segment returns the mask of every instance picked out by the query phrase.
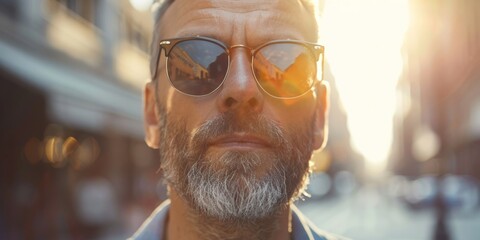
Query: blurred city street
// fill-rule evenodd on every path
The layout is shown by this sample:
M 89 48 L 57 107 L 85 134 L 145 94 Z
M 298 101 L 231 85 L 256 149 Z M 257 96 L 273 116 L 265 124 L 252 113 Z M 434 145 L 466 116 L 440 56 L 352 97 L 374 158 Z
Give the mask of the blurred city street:
M 424 209 L 416 210 L 410 209 L 403 203 L 398 200 L 390 198 L 374 187 L 370 186 L 363 186 L 350 196 L 338 197 L 332 197 L 325 199 L 308 199 L 304 201 L 299 200 L 296 204 L 299 209 L 317 226 L 322 230 L 330 232 L 356 240 L 373 240 L 378 239 L 401 240 L 422 240 L 433 239 L 433 234 L 435 226 L 435 213 L 434 209 Z M 452 213 L 449 217 L 448 224 L 448 229 L 452 240 L 474 240 L 479 239 L 480 233 L 480 212 L 478 209 L 467 214 Z
M 296 202 L 297 207 L 320 229 L 356 240 L 480 240 L 480 0 L 434 1 L 411 0 L 397 1 L 374 0 L 370 1 L 320 0 L 318 12 L 321 20 L 319 45 L 325 46 L 325 61 L 322 76 L 329 86 L 328 142 L 322 150 L 315 152 L 311 160 L 312 170 L 308 192 L 312 196 Z M 150 72 L 152 35 L 155 30 L 151 10 L 152 0 L 0 0 L 0 239 L 90 239 L 97 240 L 124 239 L 132 235 L 156 207 L 168 197 L 162 174 L 159 170 L 160 155 L 158 150 L 149 148 L 145 143 L 142 91 L 152 76 Z M 446 216 L 444 231 L 449 238 L 437 236 L 437 215 Z

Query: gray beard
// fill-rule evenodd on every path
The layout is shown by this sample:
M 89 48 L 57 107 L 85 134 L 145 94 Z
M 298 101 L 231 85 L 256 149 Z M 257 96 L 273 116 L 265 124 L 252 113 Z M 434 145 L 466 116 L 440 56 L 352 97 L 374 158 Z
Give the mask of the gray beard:
M 287 193 L 285 181 L 285 169 L 281 166 L 274 166 L 266 175 L 260 178 L 255 176 L 253 168 L 256 162 L 262 161 L 261 156 L 250 153 L 234 153 L 236 152 L 223 155 L 220 160 L 229 159 L 226 161 L 238 161 L 241 169 L 237 172 L 221 171 L 214 171 L 207 165 L 196 162 L 192 166 L 187 176 L 188 182 L 188 191 L 200 212 L 204 213 L 209 216 L 222 220 L 226 220 L 235 219 L 239 220 L 260 219 L 273 214 L 282 204 L 287 202 Z
M 274 123 L 258 115 L 245 118 L 241 118 L 234 114 L 225 114 L 204 123 L 190 137 L 185 127 L 185 121 L 170 119 L 161 108 L 161 116 L 165 116 L 161 122 L 160 134 L 162 141 L 159 148 L 161 159 L 161 169 L 168 184 L 201 216 L 217 220 L 239 224 L 257 222 L 262 219 L 269 219 L 287 206 L 303 192 L 308 178 L 309 160 L 312 154 L 313 126 L 313 118 L 309 128 L 290 129 L 289 134 Z M 207 140 L 220 135 L 232 133 L 238 131 L 255 133 L 266 137 L 273 146 L 271 151 L 259 152 L 232 151 L 221 154 L 207 154 L 208 149 Z M 272 162 L 271 167 L 261 176 L 256 176 L 255 171 L 265 158 Z

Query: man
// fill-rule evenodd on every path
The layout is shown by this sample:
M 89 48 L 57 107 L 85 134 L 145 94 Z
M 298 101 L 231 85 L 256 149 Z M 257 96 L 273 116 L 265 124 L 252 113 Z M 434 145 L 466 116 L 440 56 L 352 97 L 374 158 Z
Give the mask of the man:
M 335 239 L 314 229 L 291 202 L 302 193 L 308 175 L 309 161 L 314 150 L 321 149 L 325 143 L 328 86 L 320 79 L 323 72 L 323 46 L 316 44 L 317 36 L 316 6 L 312 0 L 177 0 L 163 2 L 158 8 L 152 47 L 152 81 L 146 84 L 144 95 L 144 107 L 146 142 L 150 147 L 159 149 L 161 160 L 161 170 L 168 184 L 170 200 L 161 204 L 131 239 Z

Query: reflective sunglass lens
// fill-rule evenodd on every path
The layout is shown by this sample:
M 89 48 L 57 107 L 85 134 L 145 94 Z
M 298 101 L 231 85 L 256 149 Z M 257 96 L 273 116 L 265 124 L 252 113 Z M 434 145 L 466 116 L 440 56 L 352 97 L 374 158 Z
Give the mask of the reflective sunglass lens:
M 314 54 L 305 46 L 301 44 L 291 43 L 275 43 L 264 46 L 255 53 L 253 61 L 253 71 L 261 87 L 268 93 L 276 97 L 286 98 L 299 96 L 310 90 L 316 79 L 316 60 Z
M 208 94 L 212 92 L 220 86 L 226 74 L 228 67 L 228 56 L 224 48 L 216 43 L 199 39 L 179 42 L 170 50 L 167 66 L 168 75 L 173 86 L 178 90 L 186 94 L 199 96 Z

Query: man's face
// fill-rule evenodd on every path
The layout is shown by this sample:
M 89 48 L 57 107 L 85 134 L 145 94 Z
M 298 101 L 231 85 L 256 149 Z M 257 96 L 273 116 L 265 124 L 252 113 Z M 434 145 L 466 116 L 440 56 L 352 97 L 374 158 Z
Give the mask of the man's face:
M 254 219 L 268 216 L 287 204 L 301 188 L 308 171 L 308 162 L 314 149 L 320 148 L 323 144 L 323 135 L 326 106 L 326 87 L 318 83 L 316 90 L 297 98 L 285 100 L 274 98 L 264 93 L 257 85 L 250 66 L 250 53 L 244 48 L 234 48 L 230 54 L 230 67 L 223 85 L 212 94 L 201 97 L 192 97 L 176 91 L 170 84 L 166 75 L 164 54 L 160 59 L 157 83 L 148 83 L 145 92 L 145 115 L 146 139 L 150 146 L 160 149 L 161 167 L 170 186 L 194 208 L 203 214 L 221 219 Z M 218 1 L 204 0 L 194 1 L 180 0 L 174 2 L 165 13 L 159 30 L 163 39 L 194 36 L 206 36 L 217 39 L 228 45 L 242 44 L 253 48 L 271 40 L 290 39 L 310 41 L 316 41 L 316 30 L 313 18 L 298 1 Z

